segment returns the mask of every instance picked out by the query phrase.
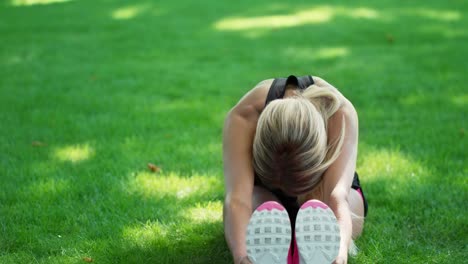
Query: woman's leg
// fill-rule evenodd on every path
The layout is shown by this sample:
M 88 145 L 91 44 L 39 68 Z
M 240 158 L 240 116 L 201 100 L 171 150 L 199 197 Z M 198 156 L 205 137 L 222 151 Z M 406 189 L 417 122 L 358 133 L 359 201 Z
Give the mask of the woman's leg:
M 364 223 L 364 204 L 363 199 L 361 195 L 357 190 L 353 189 L 351 189 L 348 196 L 348 201 L 350 208 L 352 216 L 352 235 L 354 239 L 358 237 L 362 232 Z
M 265 202 L 269 201 L 273 201 L 277 202 L 281 204 L 280 200 L 270 191 L 263 187 L 259 186 L 254 186 L 253 192 L 252 205 L 252 210 L 255 211 L 255 209 Z

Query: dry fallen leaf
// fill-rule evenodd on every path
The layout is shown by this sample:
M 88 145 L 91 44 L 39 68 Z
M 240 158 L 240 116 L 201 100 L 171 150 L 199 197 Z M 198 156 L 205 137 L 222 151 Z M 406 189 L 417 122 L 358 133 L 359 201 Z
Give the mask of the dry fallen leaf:
M 393 35 L 389 34 L 387 34 L 386 38 L 389 43 L 392 44 L 394 42 L 394 38 Z
M 93 262 L 93 259 L 89 257 L 85 257 L 84 256 L 83 261 L 90 263 Z
M 39 147 L 46 146 L 46 143 L 39 141 L 34 141 L 30 144 L 34 147 Z
M 158 172 L 160 171 L 160 167 L 157 166 L 151 163 L 147 163 L 149 164 L 147 165 L 149 170 L 151 170 L 153 172 Z

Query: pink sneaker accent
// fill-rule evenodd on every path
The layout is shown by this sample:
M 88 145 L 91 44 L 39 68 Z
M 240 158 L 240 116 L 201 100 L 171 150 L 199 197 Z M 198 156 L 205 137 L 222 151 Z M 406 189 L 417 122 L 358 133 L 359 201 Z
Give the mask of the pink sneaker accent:
M 300 207 L 300 209 L 304 209 L 308 207 L 316 208 L 320 208 L 325 209 L 329 208 L 326 204 L 318 200 L 310 200 L 306 202 Z
M 287 263 L 288 264 L 295 264 L 293 257 L 293 255 L 291 251 L 291 247 L 290 247 L 288 252 Z
M 267 201 L 259 206 L 256 210 L 257 211 L 261 211 L 266 210 L 271 211 L 272 209 L 276 209 L 282 211 L 286 209 L 280 204 L 274 201 Z
M 293 235 L 294 251 L 292 260 L 292 264 L 300 264 L 300 261 L 298 247 L 297 242 L 295 236 L 296 236 L 294 231 Z

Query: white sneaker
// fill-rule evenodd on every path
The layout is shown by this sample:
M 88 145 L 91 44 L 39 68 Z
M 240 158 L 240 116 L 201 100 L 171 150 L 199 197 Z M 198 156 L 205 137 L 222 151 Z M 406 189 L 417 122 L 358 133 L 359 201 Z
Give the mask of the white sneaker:
M 276 202 L 270 201 L 264 203 L 255 210 L 251 217 L 247 230 L 246 243 L 248 256 L 252 263 L 257 264 L 283 264 L 291 262 L 289 252 L 291 240 L 291 223 L 286 209 L 280 204 Z
M 327 205 L 320 201 L 316 200 L 309 200 L 301 206 L 296 219 L 295 232 L 295 236 L 300 257 L 299 264 L 329 264 L 333 262 L 338 255 L 340 243 L 340 230 L 335 216 L 331 209 Z

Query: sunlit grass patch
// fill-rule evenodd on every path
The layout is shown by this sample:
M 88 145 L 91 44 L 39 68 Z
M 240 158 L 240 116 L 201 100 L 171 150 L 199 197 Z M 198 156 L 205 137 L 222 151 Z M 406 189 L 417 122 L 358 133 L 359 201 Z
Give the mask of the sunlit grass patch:
M 373 19 L 376 19 L 381 17 L 381 16 L 380 12 L 374 9 L 364 7 L 361 7 L 353 9 L 348 9 L 338 10 L 349 16 L 353 18 Z
M 140 172 L 129 177 L 129 181 L 126 185 L 127 191 L 133 194 L 138 194 L 148 198 L 174 197 L 178 199 L 184 199 L 195 195 L 198 196 L 206 195 L 217 196 L 217 193 L 222 190 L 222 183 L 220 179 L 214 176 L 200 175 L 195 175 L 188 177 L 180 176 L 174 173 L 170 173 L 167 175 L 144 172 Z
M 468 105 L 468 94 L 462 94 L 458 96 L 452 96 L 451 98 L 451 102 L 456 105 L 459 106 L 467 107 Z
M 218 201 L 216 202 L 198 203 L 194 206 L 189 208 L 173 208 L 176 210 L 183 210 L 182 217 L 169 223 L 164 224 L 160 222 L 149 222 L 132 226 L 125 227 L 122 232 L 123 239 L 135 245 L 142 246 L 149 246 L 158 241 L 164 241 L 168 235 L 174 236 L 174 231 L 184 233 L 189 232 L 190 229 L 197 225 L 209 223 L 219 223 L 222 219 L 222 203 Z
M 198 203 L 196 206 L 186 209 L 185 210 L 185 217 L 191 221 L 198 223 L 209 222 L 218 222 L 222 220 L 222 211 L 223 205 L 221 201 L 214 202 L 210 202 L 203 204 Z
M 337 16 L 341 16 L 359 19 L 376 19 L 380 17 L 379 11 L 366 7 L 350 8 L 325 5 L 323 6 L 316 7 L 286 15 L 276 15 L 252 17 L 236 17 L 226 18 L 218 21 L 214 24 L 214 28 L 218 30 L 233 31 L 238 31 L 265 28 L 269 29 L 293 27 L 310 24 L 320 24 L 329 22 Z
M 118 8 L 112 11 L 111 15 L 113 19 L 120 20 L 124 20 L 131 19 L 137 16 L 148 9 L 149 7 L 148 5 L 144 5 L 140 4 L 141 5 L 132 5 Z
M 44 178 L 35 183 L 31 184 L 29 187 L 29 193 L 31 193 L 34 195 L 42 196 L 43 195 L 60 194 L 64 192 L 68 189 L 70 184 L 68 180 L 64 179 Z
M 73 0 L 12 0 L 11 3 L 14 6 L 22 6 L 41 5 L 46 5 L 56 3 L 60 3 L 72 1 Z
M 426 25 L 421 27 L 421 32 L 428 33 L 437 34 L 446 38 L 449 38 L 464 37 L 468 36 L 468 30 L 465 28 L 457 28 L 447 23 L 448 24 L 444 24 L 436 23 L 438 24 L 434 24 Z
M 76 163 L 87 160 L 93 156 L 94 154 L 94 149 L 88 144 L 83 144 L 79 145 L 73 145 L 57 148 L 54 152 L 54 157 L 61 161 L 66 161 L 74 163 Z
M 406 13 L 434 20 L 446 22 L 458 21 L 462 18 L 462 14 L 458 11 L 452 10 L 440 10 L 425 8 L 419 8 L 417 9 L 411 9 L 406 11 Z
M 150 222 L 134 226 L 124 227 L 122 233 L 122 238 L 128 242 L 132 244 L 145 247 L 153 244 L 157 239 L 161 240 L 165 239 L 167 232 L 167 226 L 163 225 L 158 222 Z
M 363 147 L 363 150 L 359 159 L 357 171 L 361 174 L 369 181 L 378 181 L 379 179 L 390 178 L 399 181 L 406 181 L 410 180 L 413 182 L 425 177 L 430 173 L 428 169 L 424 167 L 424 166 L 407 155 L 397 150 L 381 149 L 376 149 Z
M 304 11 L 302 11 L 289 15 L 283 15 L 263 16 L 247 18 L 231 18 L 220 20 L 215 24 L 215 28 L 219 30 L 243 30 L 259 28 L 280 28 L 297 26 L 305 24 L 310 24 L 323 23 L 329 21 L 333 15 L 332 7 L 326 6 L 324 7 L 319 7 Z

